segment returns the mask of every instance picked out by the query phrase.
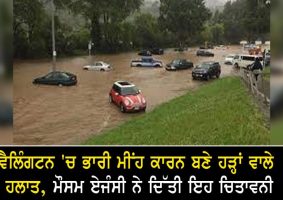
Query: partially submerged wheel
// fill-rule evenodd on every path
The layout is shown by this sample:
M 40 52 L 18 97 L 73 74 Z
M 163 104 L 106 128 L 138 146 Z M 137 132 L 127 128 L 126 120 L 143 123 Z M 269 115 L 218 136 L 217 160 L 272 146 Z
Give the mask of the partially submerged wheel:
M 124 104 L 120 104 L 120 111 L 123 113 L 125 113 L 125 109 L 123 105 Z
M 113 101 L 113 99 L 111 95 L 109 95 L 109 103 L 112 103 Z

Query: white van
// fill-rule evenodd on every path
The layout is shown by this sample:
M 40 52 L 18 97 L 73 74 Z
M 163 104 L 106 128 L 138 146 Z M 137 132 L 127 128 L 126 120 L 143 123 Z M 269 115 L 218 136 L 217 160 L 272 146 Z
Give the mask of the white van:
M 250 65 L 254 63 L 256 57 L 258 57 L 263 65 L 263 57 L 259 55 L 236 55 L 234 58 L 232 63 L 233 65 L 234 66 L 238 68 L 240 67 L 241 68 L 247 68 L 249 64 Z

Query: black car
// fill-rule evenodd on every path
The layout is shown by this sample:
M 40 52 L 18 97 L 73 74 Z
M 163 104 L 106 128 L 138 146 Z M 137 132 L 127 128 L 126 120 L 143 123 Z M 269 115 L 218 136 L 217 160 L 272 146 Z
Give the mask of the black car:
M 33 83 L 36 84 L 57 85 L 60 86 L 69 86 L 76 85 L 77 83 L 77 79 L 76 75 L 66 72 L 55 71 L 50 73 L 45 76 L 38 78 L 34 79 Z
M 185 59 L 175 59 L 177 60 L 173 60 L 171 63 L 167 64 L 166 69 L 166 70 L 170 71 L 171 70 L 179 70 L 193 68 L 193 66 L 194 66 L 192 62 Z
M 208 80 L 213 77 L 219 78 L 221 74 L 221 67 L 219 63 L 217 62 L 204 62 L 193 69 L 192 73 L 192 77 L 194 80 L 197 79 L 203 79 Z
M 151 54 L 156 55 L 163 55 L 164 53 L 164 49 L 158 48 L 153 48 L 150 50 Z
M 151 51 L 147 50 L 141 50 L 138 54 L 138 55 L 143 56 L 152 56 L 152 55 Z
M 198 50 L 196 54 L 197 56 L 201 56 L 214 57 L 214 53 L 211 52 L 206 50 Z

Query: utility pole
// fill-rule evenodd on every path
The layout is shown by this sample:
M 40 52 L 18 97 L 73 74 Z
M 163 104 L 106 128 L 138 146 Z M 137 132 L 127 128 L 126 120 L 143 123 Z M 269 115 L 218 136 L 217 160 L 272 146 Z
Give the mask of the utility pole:
M 52 12 L 52 58 L 53 56 L 52 70 L 53 72 L 56 71 L 56 55 L 57 57 L 56 49 L 55 44 L 56 46 L 55 39 L 55 9 L 54 0 L 51 0 Z

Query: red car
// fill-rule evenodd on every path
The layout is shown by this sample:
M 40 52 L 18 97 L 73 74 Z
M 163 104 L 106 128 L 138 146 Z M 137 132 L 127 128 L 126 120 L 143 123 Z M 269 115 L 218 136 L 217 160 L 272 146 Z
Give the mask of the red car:
M 109 99 L 110 103 L 114 103 L 120 107 L 120 111 L 123 112 L 144 111 L 146 110 L 147 103 L 143 95 L 142 95 L 140 90 L 134 85 L 128 82 L 124 81 L 118 81 L 114 83 L 112 88 L 109 94 Z

